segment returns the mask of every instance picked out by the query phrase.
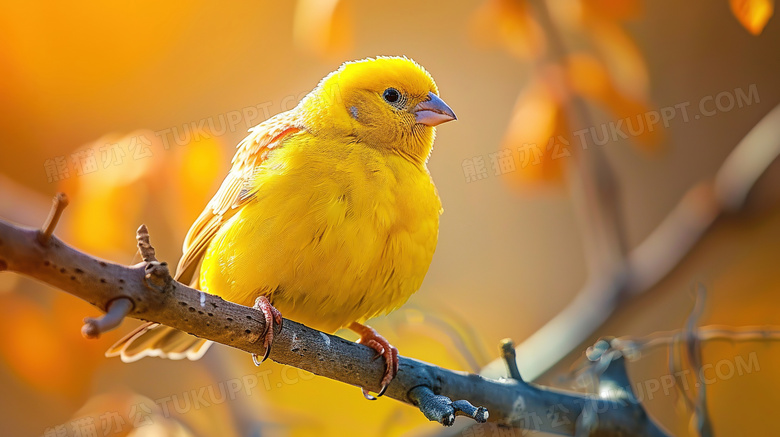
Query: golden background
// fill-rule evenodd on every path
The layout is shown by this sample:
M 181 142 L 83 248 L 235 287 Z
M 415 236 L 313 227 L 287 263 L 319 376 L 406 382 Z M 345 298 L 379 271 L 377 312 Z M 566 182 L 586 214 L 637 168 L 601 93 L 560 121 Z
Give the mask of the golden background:
M 404 308 L 373 323 L 405 355 L 451 368 L 476 371 L 496 357 L 498 340 L 507 336 L 521 342 L 567 305 L 586 279 L 587 265 L 581 226 L 557 162 L 496 175 L 489 156 L 508 146 L 517 157 L 514 136 L 529 131 L 571 134 L 559 118 L 543 119 L 543 108 L 560 103 L 533 94 L 540 77 L 557 74 L 534 63 L 543 48 L 514 2 L 498 0 L 451 2 L 300 1 L 286 2 L 6 2 L 0 15 L 0 146 L 0 216 L 34 227 L 44 220 L 54 192 L 64 190 L 72 201 L 56 233 L 81 250 L 122 263 L 136 263 L 134 232 L 140 223 L 148 224 L 160 260 L 177 261 L 185 231 L 217 188 L 246 129 L 293 105 L 341 62 L 375 55 L 406 55 L 428 68 L 459 120 L 440 127 L 429 165 L 444 205 L 438 248 L 424 285 Z M 103 351 L 136 321 L 92 342 L 80 337 L 81 318 L 98 314 L 96 308 L 26 278 L 4 273 L 0 278 L 0 416 L 5 435 L 73 435 L 92 419 L 98 435 L 437 435 L 443 431 L 415 409 L 392 400 L 364 401 L 358 389 L 267 363 L 256 369 L 247 354 L 217 346 L 199 363 L 147 359 L 128 365 L 102 357 Z M 713 175 L 740 139 L 780 101 L 780 30 L 775 19 L 757 36 L 741 25 L 725 1 L 653 2 L 565 1 L 551 8 L 580 56 L 577 92 L 600 101 L 592 107 L 598 124 L 690 101 L 693 112 L 703 97 L 755 87 L 758 97 L 751 105 L 685 122 L 678 118 L 657 132 L 600 146 L 619 180 L 628 246 L 636 245 L 653 230 L 692 185 Z M 681 327 L 693 306 L 692 283 L 701 282 L 708 287 L 707 313 L 700 323 L 734 325 L 779 325 L 780 169 L 773 163 L 751 194 L 746 211 L 721 218 L 666 279 L 622 308 L 591 336 L 640 336 Z M 706 343 L 703 356 L 708 363 L 755 353 L 761 370 L 707 386 L 709 413 L 717 435 L 770 435 L 780 384 L 776 371 L 780 349 L 771 341 Z M 650 400 L 647 407 L 674 435 L 689 435 L 689 415 L 673 393 Z M 628 368 L 633 378 L 643 380 L 667 373 L 664 350 L 650 352 Z M 184 398 L 202 389 L 219 391 L 220 386 L 242 387 L 235 397 L 213 405 L 184 406 Z M 577 46 L 581 35 L 597 35 L 613 64 Z M 220 119 L 238 121 L 221 135 L 183 135 L 193 124 L 220 127 Z M 468 182 L 463 163 L 482 156 L 488 172 L 484 179 Z M 543 380 L 553 385 L 592 341 L 585 342 Z M 600 62 L 607 66 L 620 92 L 613 95 L 598 87 Z M 91 147 L 98 168 L 81 172 L 73 153 Z M 512 117 L 525 104 L 530 109 L 518 120 Z M 493 436 L 504 431 L 488 427 L 479 432 Z M 54 170 L 64 160 L 69 175 Z M 174 395 L 183 407 L 169 406 Z M 247 388 L 259 372 L 258 386 Z

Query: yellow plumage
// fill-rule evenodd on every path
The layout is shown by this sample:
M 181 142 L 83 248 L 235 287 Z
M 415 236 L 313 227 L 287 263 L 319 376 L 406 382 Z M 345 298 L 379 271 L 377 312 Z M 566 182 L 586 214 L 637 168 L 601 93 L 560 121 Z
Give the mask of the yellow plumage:
M 286 317 L 325 331 L 333 331 L 354 321 L 360 321 L 400 306 L 419 288 L 430 263 L 436 244 L 440 202 L 426 170 L 397 156 L 385 156 L 358 143 L 318 142 L 302 131 L 261 165 L 253 184 L 254 198 L 225 224 L 208 247 L 201 266 L 200 285 L 202 290 L 250 307 L 258 295 L 265 295 Z
M 435 125 L 455 117 L 439 98 L 435 82 L 421 66 L 405 58 L 378 58 L 348 63 L 326 77 L 297 107 L 256 126 L 239 146 L 232 168 L 218 192 L 187 234 L 176 278 L 233 302 L 251 306 L 259 295 L 266 296 L 285 317 L 328 332 L 392 310 L 403 304 L 421 285 L 435 251 L 441 204 L 426 165 L 435 134 Z M 165 327 L 146 326 L 128 336 L 108 352 L 130 362 L 146 355 L 198 358 L 205 350 L 202 341 Z

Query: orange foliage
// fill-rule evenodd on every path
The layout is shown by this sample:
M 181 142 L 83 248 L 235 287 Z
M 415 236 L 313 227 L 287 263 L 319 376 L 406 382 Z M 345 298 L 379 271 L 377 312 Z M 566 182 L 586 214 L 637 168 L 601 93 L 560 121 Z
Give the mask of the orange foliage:
M 773 14 L 774 10 L 774 0 L 730 0 L 730 5 L 732 12 L 742 25 L 746 29 L 753 35 L 757 35 L 761 34 L 764 28 Z
M 67 212 L 73 219 L 71 228 L 67 230 L 78 248 L 94 254 L 110 256 L 106 248 L 123 248 L 132 250 L 134 232 L 141 223 L 150 224 L 158 232 L 153 232 L 158 242 L 167 235 L 160 231 L 160 225 L 182 233 L 198 214 L 214 191 L 227 164 L 227 157 L 223 145 L 214 138 L 192 138 L 184 145 L 173 145 L 166 149 L 160 137 L 147 130 L 140 130 L 123 136 L 107 135 L 88 145 L 77 149 L 74 153 L 90 152 L 95 159 L 97 167 L 93 169 L 84 165 L 81 170 L 77 166 L 75 175 L 62 181 L 60 188 L 69 194 L 72 203 Z
M 541 81 L 528 85 L 518 98 L 512 114 L 512 118 L 501 146 L 518 154 L 520 171 L 507 173 L 509 180 L 520 184 L 538 182 L 560 182 L 563 178 L 563 158 L 570 156 L 568 145 L 570 136 L 560 96 L 553 92 L 549 84 Z
M 473 26 L 483 41 L 500 45 L 510 53 L 528 63 L 533 76 L 518 98 L 502 147 L 519 152 L 520 171 L 504 173 L 506 180 L 516 187 L 545 185 L 560 186 L 564 179 L 565 158 L 577 159 L 574 148 L 581 146 L 575 141 L 574 132 L 584 127 L 585 120 L 574 120 L 568 112 L 573 106 L 573 99 L 584 99 L 587 103 L 601 108 L 617 120 L 641 115 L 647 112 L 648 76 L 641 53 L 618 21 L 637 18 L 642 12 L 641 1 L 590 0 L 581 2 L 578 8 L 569 8 L 549 1 L 549 25 L 539 18 L 539 10 L 524 1 L 491 0 L 485 3 L 476 15 Z M 630 139 L 646 150 L 651 150 L 659 141 L 659 132 L 644 129 Z M 574 47 L 584 43 L 588 46 L 571 53 L 556 53 L 558 48 L 544 42 L 561 37 L 564 44 L 571 40 Z
M 595 56 L 588 53 L 573 53 L 568 57 L 567 68 L 568 87 L 575 93 L 606 109 L 617 120 L 632 117 L 640 117 L 650 109 L 643 98 L 634 98 L 629 92 L 623 92 L 615 82 L 615 75 L 610 73 L 604 63 L 598 61 Z M 634 143 L 645 151 L 653 151 L 661 143 L 661 130 L 638 129 L 638 134 L 630 136 Z
M 538 57 L 544 52 L 546 43 L 544 33 L 538 24 L 533 18 L 526 2 L 510 0 L 488 0 L 476 11 L 472 21 L 471 32 L 473 38 L 477 41 L 487 45 L 499 45 L 513 55 L 521 59 L 528 60 Z
M 643 5 L 641 0 L 583 0 L 582 3 L 585 10 L 591 13 L 605 18 L 609 20 L 631 20 L 639 18 L 643 11 Z

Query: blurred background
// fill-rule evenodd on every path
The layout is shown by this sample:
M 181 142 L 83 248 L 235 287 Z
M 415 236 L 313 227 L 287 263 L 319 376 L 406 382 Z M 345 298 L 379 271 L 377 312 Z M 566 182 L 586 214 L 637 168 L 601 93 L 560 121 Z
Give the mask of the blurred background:
M 176 263 L 185 232 L 221 183 L 236 145 L 250 127 L 292 106 L 343 61 L 379 55 L 406 55 L 428 68 L 459 121 L 440 126 L 429 166 L 444 204 L 438 249 L 423 287 L 402 309 L 371 322 L 405 355 L 457 370 L 497 372 L 498 340 L 509 336 L 521 345 L 520 371 L 556 387 L 572 388 L 567 376 L 586 348 L 602 336 L 639 338 L 682 327 L 694 304 L 693 283 L 703 283 L 709 291 L 699 325 L 760 326 L 769 335 L 703 343 L 702 361 L 710 364 L 706 394 L 709 417 L 716 435 L 771 435 L 773 407 L 780 401 L 780 379 L 776 372 L 780 351 L 771 334 L 780 323 L 780 274 L 780 167 L 774 162 L 778 136 L 759 135 L 741 151 L 744 165 L 718 172 L 743 137 L 780 102 L 780 26 L 772 17 L 774 1 L 565 0 L 552 2 L 516 0 L 358 2 L 353 0 L 302 0 L 281 2 L 6 3 L 0 16 L 0 145 L 0 216 L 32 227 L 43 223 L 55 191 L 66 191 L 71 202 L 56 233 L 80 250 L 120 263 L 138 263 L 134 235 L 139 224 L 147 223 L 160 260 Z M 248 355 L 218 344 L 199 363 L 145 359 L 130 365 L 102 357 L 106 348 L 140 322 L 132 320 L 96 341 L 80 337 L 81 320 L 100 311 L 73 297 L 23 277 L 5 273 L 0 278 L 0 419 L 7 435 L 34 436 L 165 435 L 198 436 L 412 435 L 516 435 L 494 426 L 472 427 L 465 420 L 446 431 L 411 407 L 389 399 L 366 402 L 358 389 L 268 362 L 256 369 Z M 684 393 L 666 387 L 643 399 L 650 413 L 674 435 L 698 435 Z M 646 388 L 670 373 L 667 347 L 646 350 L 628 364 L 631 379 Z M 654 246 L 641 245 L 672 213 L 674 232 Z M 521 344 L 568 306 L 565 323 L 537 334 L 531 348 Z M 725 194 L 731 186 L 746 187 L 747 200 L 725 209 Z M 780 126 L 777 114 L 767 125 Z

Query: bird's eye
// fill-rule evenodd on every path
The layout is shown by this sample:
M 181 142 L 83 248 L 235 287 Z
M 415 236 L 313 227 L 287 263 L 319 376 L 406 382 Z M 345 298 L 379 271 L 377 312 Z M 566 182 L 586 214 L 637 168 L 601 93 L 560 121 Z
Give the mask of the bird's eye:
M 401 95 L 399 91 L 393 88 L 387 88 L 383 93 L 383 98 L 389 103 L 394 104 L 398 102 L 401 98 Z

